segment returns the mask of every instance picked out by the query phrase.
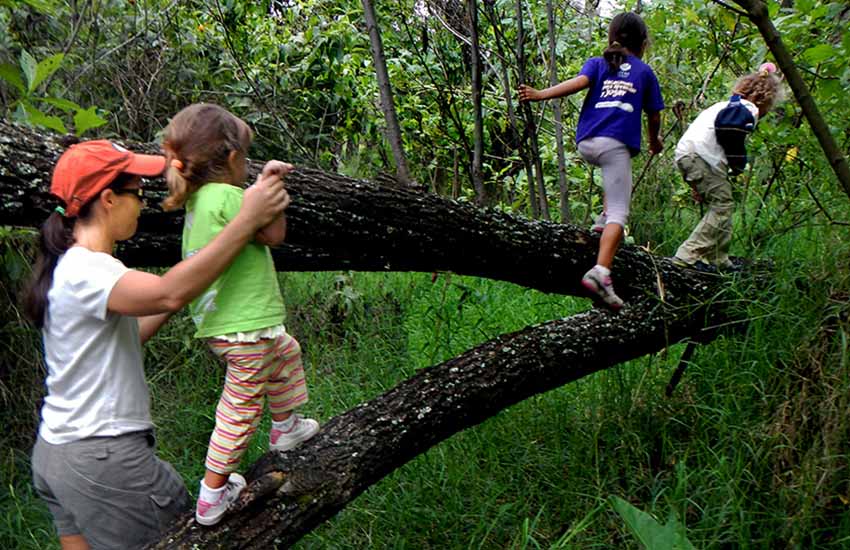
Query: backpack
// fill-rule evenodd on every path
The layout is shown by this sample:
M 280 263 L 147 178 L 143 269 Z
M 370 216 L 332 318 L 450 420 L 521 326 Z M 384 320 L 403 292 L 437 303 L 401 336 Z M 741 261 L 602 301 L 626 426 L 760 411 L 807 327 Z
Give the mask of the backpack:
M 749 109 L 742 104 L 740 95 L 735 94 L 731 96 L 729 103 L 717 113 L 714 124 L 717 142 L 723 149 L 730 169 L 734 175 L 740 174 L 744 169 L 748 161 L 745 143 L 746 137 L 755 129 L 755 120 Z

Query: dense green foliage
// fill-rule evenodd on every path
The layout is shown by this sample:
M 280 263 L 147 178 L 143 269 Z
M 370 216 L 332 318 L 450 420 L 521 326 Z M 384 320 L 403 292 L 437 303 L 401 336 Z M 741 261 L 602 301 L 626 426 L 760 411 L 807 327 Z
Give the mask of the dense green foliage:
M 850 244 L 846 200 L 792 97 L 762 121 L 751 141 L 752 164 L 737 182 L 734 254 L 770 258 L 777 264 L 773 287 L 755 294 L 743 283 L 734 287 L 751 321 L 696 353 L 676 394 L 666 399 L 664 391 L 682 345 L 528 400 L 434 448 L 378 484 L 299 544 L 304 548 L 560 548 L 619 547 L 637 544 L 608 498 L 619 496 L 666 523 L 671 516 L 684 525 L 695 547 L 845 547 L 850 539 L 850 423 L 846 417 L 850 400 Z M 221 103 L 249 121 L 258 134 L 254 156 L 284 158 L 364 178 L 392 169 L 359 0 L 296 0 L 269 2 L 135 0 L 88 3 L 0 1 L 0 64 L 6 67 L 32 66 L 64 53 L 56 72 L 23 91 L 45 111 L 71 125 L 58 100 L 91 106 L 108 124 L 87 133 L 152 141 L 177 109 L 199 99 Z M 306 410 L 324 420 L 380 393 L 422 367 L 445 360 L 503 332 L 585 309 L 586 301 L 542 294 L 495 282 L 420 274 L 298 274 L 281 274 L 291 330 L 304 345 L 312 398 Z M 653 43 L 645 58 L 657 73 L 669 108 L 662 127 L 667 151 L 658 159 L 635 158 L 636 189 L 630 231 L 634 242 L 669 256 L 700 215 L 672 165 L 670 149 L 699 109 L 726 96 L 734 80 L 769 57 L 756 28 L 726 8 L 701 0 L 656 0 L 643 7 Z M 435 192 L 473 199 L 467 168 L 471 160 L 472 111 L 462 2 L 395 0 L 377 6 L 409 166 L 415 178 Z M 16 231 L 0 234 L 0 422 L 5 427 L 0 462 L 0 548 L 45 548 L 55 544 L 46 509 L 31 491 L 27 453 L 34 431 L 42 375 L 37 334 L 22 322 L 13 295 L 26 270 L 30 239 Z M 191 334 L 188 318 L 171 322 L 145 349 L 162 457 L 174 463 L 195 490 L 223 372 Z M 850 32 L 846 2 L 770 2 L 771 14 L 845 155 L 850 147 Z M 518 130 L 511 128 L 501 76 L 516 86 L 514 1 L 494 2 L 498 25 L 480 17 L 484 55 L 485 178 L 497 208 L 528 211 L 527 179 L 516 150 Z M 576 74 L 585 59 L 602 51 L 606 21 L 563 4 L 558 7 L 558 69 L 562 79 Z M 567 145 L 571 208 L 576 222 L 586 222 L 599 206 L 598 178 Z M 546 3 L 525 5 L 530 81 L 545 86 Z M 538 103 L 548 203 L 557 218 L 557 170 L 550 108 Z M 20 116 L 21 91 L 2 71 L 0 97 L 6 117 Z M 564 100 L 566 140 L 571 141 L 581 97 Z M 245 463 L 262 454 L 264 432 L 256 438 Z M 425 5 L 446 7 L 431 15 Z

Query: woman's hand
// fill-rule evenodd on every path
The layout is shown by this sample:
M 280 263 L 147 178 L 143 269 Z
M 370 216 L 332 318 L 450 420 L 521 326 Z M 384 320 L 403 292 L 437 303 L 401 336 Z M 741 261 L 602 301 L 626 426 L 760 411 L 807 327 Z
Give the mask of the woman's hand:
M 693 185 L 691 187 L 691 195 L 694 202 L 698 204 L 703 203 L 703 197 Z
M 520 84 L 518 88 L 518 94 L 520 101 L 524 102 L 527 101 L 538 101 L 542 99 L 540 91 L 524 84 Z

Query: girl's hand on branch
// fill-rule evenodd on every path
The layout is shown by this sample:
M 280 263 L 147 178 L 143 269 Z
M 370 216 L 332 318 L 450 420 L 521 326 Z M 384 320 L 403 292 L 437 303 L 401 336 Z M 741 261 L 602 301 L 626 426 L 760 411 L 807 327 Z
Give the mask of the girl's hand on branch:
M 518 94 L 520 101 L 524 102 L 527 101 L 538 101 L 542 99 L 540 93 L 540 91 L 533 88 L 524 84 L 520 84 L 518 88 Z
M 294 166 L 292 164 L 276 160 L 270 160 L 265 165 L 260 176 L 262 178 L 266 178 L 273 175 L 279 176 L 282 179 L 288 174 L 294 170 Z

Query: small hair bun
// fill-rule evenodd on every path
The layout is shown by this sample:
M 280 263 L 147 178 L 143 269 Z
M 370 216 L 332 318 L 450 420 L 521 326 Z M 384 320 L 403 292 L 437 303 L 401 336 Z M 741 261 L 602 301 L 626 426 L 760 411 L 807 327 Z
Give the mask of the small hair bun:
M 774 63 L 770 62 L 765 62 L 759 66 L 758 72 L 763 76 L 768 76 L 766 75 L 776 73 L 777 69 Z

